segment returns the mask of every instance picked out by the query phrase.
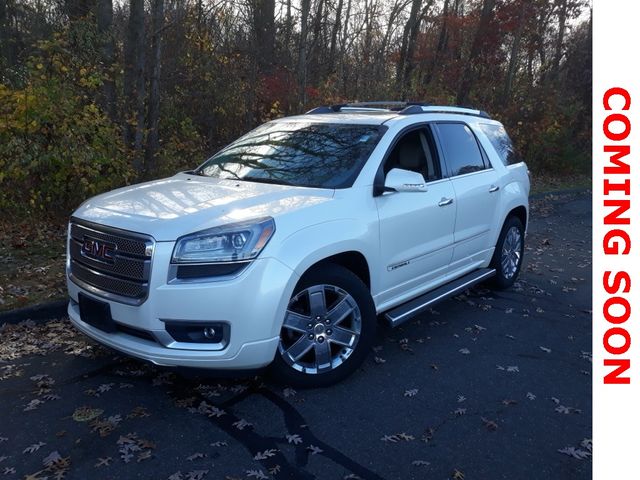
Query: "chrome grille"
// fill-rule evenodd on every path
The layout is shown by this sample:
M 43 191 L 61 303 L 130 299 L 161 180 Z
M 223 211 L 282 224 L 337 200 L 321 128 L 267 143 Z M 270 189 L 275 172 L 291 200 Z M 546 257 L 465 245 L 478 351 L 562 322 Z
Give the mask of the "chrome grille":
M 99 295 L 128 304 L 138 305 L 144 302 L 148 294 L 152 255 L 154 242 L 150 236 L 91 223 L 72 219 L 70 227 L 69 249 L 70 261 L 70 279 L 79 286 Z M 107 260 L 87 254 L 82 245 L 87 241 L 96 242 L 105 242 L 113 246 L 113 253 Z

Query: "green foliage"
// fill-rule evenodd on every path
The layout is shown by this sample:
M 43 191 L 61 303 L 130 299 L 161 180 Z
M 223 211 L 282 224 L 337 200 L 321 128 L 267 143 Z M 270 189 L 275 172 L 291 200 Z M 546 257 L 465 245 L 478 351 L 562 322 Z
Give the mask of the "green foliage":
M 154 62 L 150 42 L 145 42 L 143 75 L 144 91 L 136 98 L 124 59 L 129 27 L 126 3 L 116 2 L 110 34 L 98 33 L 96 9 L 69 18 L 61 2 L 44 1 L 45 10 L 30 7 L 30 2 L 19 2 L 21 13 L 5 25 L 14 40 L 10 48 L 0 49 L 0 207 L 3 213 L 67 214 L 89 196 L 144 179 L 162 177 L 196 166 L 221 147 L 262 122 L 304 111 L 319 105 L 353 101 L 404 99 L 454 105 L 465 73 L 472 75 L 468 102 L 502 120 L 534 174 L 575 174 L 589 171 L 591 151 L 591 25 L 588 21 L 566 30 L 561 50 L 557 50 L 559 6 L 567 2 L 496 1 L 492 24 L 474 58 L 469 58 L 484 1 L 450 2 L 446 13 L 443 2 L 432 4 L 414 39 L 404 38 L 409 22 L 410 2 L 391 19 L 392 9 L 371 14 L 376 2 L 349 2 L 350 10 L 311 9 L 305 46 L 301 44 L 301 17 L 294 14 L 291 25 L 279 24 L 270 49 L 256 43 L 266 38 L 248 3 L 222 2 L 203 10 L 200 2 L 167 3 L 160 60 L 158 150 L 150 116 L 150 80 Z M 396 78 L 403 41 L 414 41 L 405 80 Z M 576 18 L 586 2 L 570 0 L 569 18 Z M 146 34 L 152 29 L 150 18 L 146 18 Z M 337 42 L 332 49 L 329 41 L 335 32 Z M 112 39 L 111 55 L 104 51 Z M 304 66 L 300 64 L 302 50 L 306 54 Z M 261 59 L 261 52 L 273 52 Z
M 159 155 L 159 168 L 158 172 L 149 172 L 155 178 L 164 177 L 172 175 L 179 171 L 192 169 L 202 163 L 205 158 L 202 139 L 192 121 L 188 118 L 179 120 L 179 117 L 168 115 L 162 118 L 161 128 L 165 131 L 170 132 L 166 141 L 162 143 Z
M 133 177 L 126 155 L 121 147 L 119 128 L 107 119 L 91 99 L 91 93 L 102 83 L 95 69 L 74 64 L 65 50 L 66 44 L 58 39 L 40 44 L 38 53 L 26 65 L 27 79 L 23 87 L 11 89 L 0 84 L 0 209 L 26 213 L 45 212 L 52 214 L 67 214 L 83 200 L 95 194 L 127 183 Z

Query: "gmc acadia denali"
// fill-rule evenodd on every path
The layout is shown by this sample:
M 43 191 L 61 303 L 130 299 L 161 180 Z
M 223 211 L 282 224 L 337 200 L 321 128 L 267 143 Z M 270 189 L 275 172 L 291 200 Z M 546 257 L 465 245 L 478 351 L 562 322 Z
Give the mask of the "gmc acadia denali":
M 303 115 L 273 120 L 251 131 L 191 171 L 99 195 L 82 204 L 69 221 L 67 269 L 70 319 L 80 331 L 105 345 L 159 365 L 227 369 L 253 369 L 271 364 L 272 374 L 282 382 L 299 386 L 325 386 L 345 378 L 361 364 L 373 344 L 378 315 L 395 327 L 443 299 L 487 279 L 498 288 L 510 287 L 521 269 L 528 212 L 529 177 L 526 165 L 518 158 L 502 125 L 481 111 L 465 108 L 389 102 L 319 107 Z

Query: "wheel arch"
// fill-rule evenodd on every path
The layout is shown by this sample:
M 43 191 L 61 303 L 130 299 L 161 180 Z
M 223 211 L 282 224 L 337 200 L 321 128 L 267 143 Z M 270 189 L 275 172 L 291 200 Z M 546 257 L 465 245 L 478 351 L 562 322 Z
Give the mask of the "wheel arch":
M 308 266 L 302 274 L 301 277 L 308 272 L 322 265 L 331 264 L 339 265 L 354 273 L 366 286 L 371 291 L 371 273 L 369 264 L 364 254 L 356 250 L 350 250 L 331 255 L 316 261 L 316 262 Z
M 514 216 L 521 221 L 523 226 L 526 230 L 528 218 L 528 213 L 527 208 L 523 205 L 521 205 L 511 209 L 506 215 L 504 219 L 503 226 L 509 217 Z

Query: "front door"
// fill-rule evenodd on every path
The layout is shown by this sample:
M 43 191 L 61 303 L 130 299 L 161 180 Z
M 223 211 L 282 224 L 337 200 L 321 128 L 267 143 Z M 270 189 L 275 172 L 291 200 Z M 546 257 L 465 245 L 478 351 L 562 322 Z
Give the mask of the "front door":
M 405 133 L 396 143 L 386 160 L 383 168 L 385 176 L 394 167 L 421 173 L 425 180 L 427 190 L 420 192 L 404 192 L 386 193 L 375 198 L 379 217 L 381 265 L 381 291 L 375 303 L 381 306 L 414 296 L 433 287 L 446 273 L 451 260 L 456 209 L 455 194 L 450 180 L 443 177 L 432 136 L 427 126 Z

